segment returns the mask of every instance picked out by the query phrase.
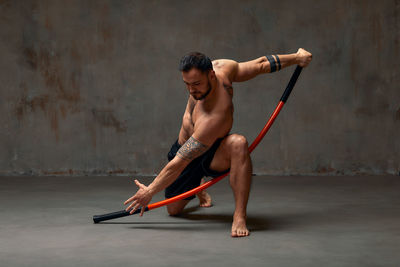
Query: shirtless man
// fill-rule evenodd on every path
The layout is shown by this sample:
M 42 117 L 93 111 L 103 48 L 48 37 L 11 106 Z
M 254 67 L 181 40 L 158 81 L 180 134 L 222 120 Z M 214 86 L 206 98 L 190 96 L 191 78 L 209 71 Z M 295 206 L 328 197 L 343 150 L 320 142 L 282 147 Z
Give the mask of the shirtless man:
M 255 77 L 260 74 L 273 72 L 289 66 L 295 64 L 305 67 L 311 62 L 312 54 L 301 48 L 296 53 L 283 55 L 265 56 L 250 61 L 238 63 L 232 60 L 222 59 L 212 61 L 203 54 L 196 52 L 191 53 L 183 57 L 180 64 L 183 80 L 190 94 L 184 115 L 181 129 L 178 138 L 168 154 L 169 163 L 165 166 L 151 184 L 146 186 L 137 180 L 135 182 L 139 189 L 132 197 L 126 200 L 124 204 L 130 203 L 126 210 L 132 209 L 131 213 L 142 207 L 140 217 L 144 212 L 144 208 L 149 204 L 153 195 L 166 188 L 165 196 L 169 198 L 183 193 L 200 185 L 204 176 L 216 177 L 230 169 L 229 181 L 234 194 L 235 204 L 231 233 L 231 237 L 241 237 L 250 235 L 246 225 L 246 209 L 250 190 L 252 171 L 252 164 L 248 149 L 248 143 L 244 136 L 230 133 L 233 122 L 233 105 L 232 101 L 233 91 L 232 83 L 246 81 Z M 168 213 L 173 216 L 180 213 L 193 197 L 176 202 L 167 206 Z M 201 206 L 211 206 L 211 197 L 204 191 L 198 195 Z

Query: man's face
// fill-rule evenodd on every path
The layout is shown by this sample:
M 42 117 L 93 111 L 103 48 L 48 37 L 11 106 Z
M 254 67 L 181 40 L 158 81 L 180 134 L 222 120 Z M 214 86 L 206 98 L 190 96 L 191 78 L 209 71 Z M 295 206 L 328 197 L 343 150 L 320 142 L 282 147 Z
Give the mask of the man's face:
M 199 70 L 195 68 L 192 68 L 192 69 L 186 72 L 182 72 L 182 74 L 183 80 L 189 92 L 193 97 L 193 98 L 197 100 L 201 100 L 205 98 L 209 93 L 211 90 L 211 85 L 209 77 L 208 77 L 211 71 L 207 72 L 209 73 L 204 73 Z

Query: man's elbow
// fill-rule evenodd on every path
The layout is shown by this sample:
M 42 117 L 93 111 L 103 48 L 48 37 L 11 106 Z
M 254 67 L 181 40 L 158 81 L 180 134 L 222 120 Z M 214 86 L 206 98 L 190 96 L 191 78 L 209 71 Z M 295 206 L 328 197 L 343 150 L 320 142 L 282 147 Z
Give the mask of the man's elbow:
M 260 67 L 259 74 L 270 73 L 271 67 L 270 69 L 270 64 L 266 56 L 264 56 L 260 58 Z

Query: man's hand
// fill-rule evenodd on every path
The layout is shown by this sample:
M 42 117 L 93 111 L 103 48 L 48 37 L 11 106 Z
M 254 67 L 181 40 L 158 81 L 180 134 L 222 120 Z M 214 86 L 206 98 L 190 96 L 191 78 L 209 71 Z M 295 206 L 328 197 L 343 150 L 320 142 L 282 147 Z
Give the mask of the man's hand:
M 152 195 L 148 187 L 142 184 L 137 180 L 135 180 L 135 183 L 139 188 L 135 195 L 125 201 L 124 204 L 125 205 L 131 202 L 133 202 L 124 210 L 129 211 L 129 209 L 133 208 L 130 212 L 130 214 L 133 214 L 139 207 L 143 207 L 141 209 L 140 217 L 141 215 L 142 217 L 146 207 L 151 200 L 152 199 Z
M 303 48 L 299 48 L 296 54 L 297 64 L 301 67 L 307 67 L 307 65 L 311 62 L 312 58 L 312 54 L 304 49 Z

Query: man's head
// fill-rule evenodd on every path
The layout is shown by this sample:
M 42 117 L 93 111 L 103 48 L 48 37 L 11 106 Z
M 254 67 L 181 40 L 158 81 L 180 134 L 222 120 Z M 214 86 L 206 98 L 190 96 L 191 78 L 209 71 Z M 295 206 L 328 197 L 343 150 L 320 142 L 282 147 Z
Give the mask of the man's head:
M 196 100 L 201 100 L 205 98 L 210 92 L 212 88 L 211 82 L 215 77 L 215 73 L 213 69 L 211 60 L 203 54 L 198 52 L 193 52 L 186 55 L 182 58 L 180 62 L 179 69 L 182 73 L 183 80 L 186 85 L 189 92 Z

